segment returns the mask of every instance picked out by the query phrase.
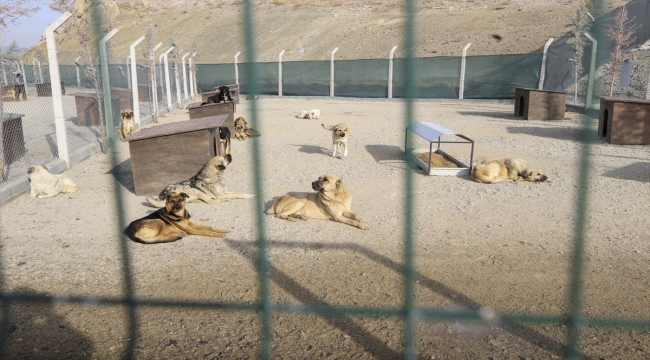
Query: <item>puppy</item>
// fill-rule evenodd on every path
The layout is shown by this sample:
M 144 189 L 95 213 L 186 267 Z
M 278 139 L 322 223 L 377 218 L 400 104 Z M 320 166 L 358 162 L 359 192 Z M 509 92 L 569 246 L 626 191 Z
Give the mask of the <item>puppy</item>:
M 29 176 L 28 182 L 29 181 L 31 190 L 30 195 L 32 197 L 36 197 L 41 199 L 53 197 L 62 192 L 67 193 L 77 192 L 79 189 L 75 183 L 68 177 L 61 175 L 54 175 L 48 172 L 45 166 L 35 165 L 29 168 L 27 172 Z
M 219 127 L 219 134 L 221 151 L 221 155 L 224 156 L 231 153 L 231 135 L 230 131 L 228 127 Z
M 313 109 L 309 111 L 301 111 L 297 117 L 303 119 L 318 119 L 320 116 L 320 110 L 318 109 Z
M 163 207 L 165 203 L 164 201 L 168 193 L 184 193 L 188 195 L 188 202 L 203 202 L 211 204 L 222 202 L 228 199 L 244 199 L 253 197 L 256 195 L 236 192 L 227 192 L 225 182 L 222 176 L 226 166 L 232 162 L 232 156 L 229 154 L 224 156 L 214 156 L 196 175 L 189 179 L 178 183 L 169 185 L 160 193 L 158 197 L 148 197 L 147 201 L 154 206 L 159 207 Z
M 349 127 L 346 123 L 341 123 L 336 125 L 327 125 L 321 124 L 327 131 L 332 131 L 333 153 L 332 157 L 336 157 L 337 150 L 343 149 L 343 154 L 346 158 L 348 154 L 348 143 Z
M 504 181 L 519 181 L 517 180 L 536 182 L 544 182 L 548 180 L 547 176 L 543 175 L 540 169 L 529 167 L 526 161 L 521 159 L 502 159 L 482 163 L 473 168 L 470 174 L 473 180 L 480 183 L 498 183 Z
M 364 230 L 369 229 L 369 224 L 357 215 L 351 211 L 351 202 L 352 198 L 350 193 L 345 187 L 339 177 L 331 174 L 320 176 L 316 181 L 312 182 L 312 187 L 317 193 L 289 192 L 275 201 L 267 211 L 267 214 L 276 216 L 281 219 L 292 221 L 312 219 L 330 220 L 343 223 L 357 227 Z
M 122 122 L 121 127 L 118 131 L 118 135 L 122 141 L 126 138 L 134 134 L 135 132 L 135 123 L 133 117 L 133 111 L 129 109 L 121 111 L 122 118 Z
M 131 222 L 125 230 L 125 234 L 130 238 L 135 241 L 147 244 L 171 242 L 179 240 L 188 235 L 196 235 L 216 237 L 223 237 L 227 230 L 196 224 L 185 207 L 188 195 L 184 193 L 168 193 L 165 197 L 165 206 L 157 211 L 143 218 Z
M 251 128 L 248 128 L 246 120 L 242 117 L 238 117 L 234 122 L 235 132 L 236 139 L 240 140 L 244 140 L 250 137 L 256 137 L 261 136 L 259 132 Z

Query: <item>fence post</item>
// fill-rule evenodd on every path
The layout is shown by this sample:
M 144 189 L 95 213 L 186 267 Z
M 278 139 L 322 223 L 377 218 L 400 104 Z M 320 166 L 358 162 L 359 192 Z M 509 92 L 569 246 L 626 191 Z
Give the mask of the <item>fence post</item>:
M 196 85 L 193 79 L 193 73 L 194 75 L 193 68 L 193 60 L 194 56 L 196 53 L 195 52 L 190 56 L 189 61 L 189 75 L 190 91 L 190 95 L 193 100 L 195 96 L 195 87 Z
M 27 82 L 26 71 L 25 72 L 24 64 L 22 60 L 19 60 L 21 66 L 21 70 L 23 75 L 23 84 L 25 84 L 26 86 Z
M 281 96 L 282 96 L 283 92 L 282 91 L 282 57 L 285 52 L 285 50 L 282 50 L 279 55 L 278 60 L 278 95 Z
M 186 70 L 185 63 L 185 58 L 192 52 L 187 52 L 186 54 L 182 56 L 182 69 L 183 81 L 184 99 L 187 100 L 188 98 L 188 90 Z
M 36 82 L 36 74 L 35 70 L 36 66 L 35 62 L 38 63 L 39 75 L 39 81 L 40 83 L 44 83 L 43 77 L 42 74 L 41 65 L 40 61 L 35 58 L 32 59 L 34 77 Z
M 194 86 L 197 87 L 196 75 L 195 72 L 192 72 L 191 76 L 193 79 Z M 198 53 L 194 52 L 193 51 L 192 58 L 194 58 L 194 56 Z M 196 66 L 196 63 L 193 65 Z M 198 91 L 198 88 L 197 89 Z
M 538 89 L 542 91 L 544 83 L 545 77 L 545 73 L 547 58 L 547 51 L 554 39 L 550 38 L 546 43 L 543 50 L 543 55 L 541 67 L 540 72 L 540 76 L 538 85 Z
M 330 97 L 333 97 L 334 95 L 334 54 L 337 52 L 338 48 L 337 46 L 331 53 L 330 73 Z
M 242 52 L 237 52 L 234 57 L 235 75 L 235 83 L 238 84 L 239 84 L 238 71 L 238 57 L 241 53 Z
M 179 71 L 178 67 L 177 56 L 175 57 L 176 61 L 174 63 L 174 79 L 176 90 L 177 100 L 179 109 L 180 108 L 182 108 L 181 90 L 180 88 L 178 71 Z M 182 51 L 179 47 L 178 51 L 179 55 Z
M 593 43 L 590 63 L 589 74 L 587 90 L 587 96 L 585 104 L 585 109 L 590 108 L 593 94 L 593 89 L 596 72 L 595 74 L 595 67 L 597 48 L 597 41 L 592 36 L 585 32 L 585 36 Z M 577 89 L 577 82 L 576 87 Z
M 108 64 L 106 46 L 106 42 L 112 38 L 119 30 L 116 27 L 99 41 L 99 45 L 101 66 L 103 93 L 106 129 L 106 133 L 108 144 L 112 144 L 115 136 L 115 130 L 114 128 L 112 107 L 110 82 L 108 68 Z
M 167 100 L 167 105 L 168 111 L 171 111 L 172 109 L 171 91 L 170 84 L 169 76 L 168 61 L 167 55 L 174 49 L 174 45 L 167 50 L 167 51 L 160 55 L 160 58 L 165 60 L 164 61 L 165 87 Z
M 80 75 L 79 68 L 80 64 L 79 66 L 78 60 L 82 57 L 80 56 L 78 56 L 75 60 L 76 70 L 77 86 L 80 87 L 81 87 Z
M 131 60 L 130 62 L 131 56 L 129 55 L 126 59 L 126 64 L 127 76 L 126 74 L 127 80 L 127 87 L 128 89 L 132 89 L 131 69 Z
M 151 80 L 152 92 L 152 97 L 154 108 L 154 114 L 153 119 L 156 123 L 158 119 L 158 101 L 157 84 L 155 64 L 155 51 L 164 44 L 160 41 L 151 51 L 150 56 L 150 60 L 154 65 L 154 70 L 149 74 L 154 73 Z
M 56 20 L 47 27 L 45 32 L 48 58 L 48 64 L 50 72 L 51 87 L 53 106 L 53 110 L 57 143 L 58 157 L 65 161 L 67 168 L 70 167 L 67 139 L 67 135 L 65 125 L 65 119 L 63 111 L 62 95 L 62 91 L 60 83 L 60 78 L 54 31 L 73 15 L 69 12 L 65 12 Z
M 393 86 L 393 60 L 394 52 L 398 46 L 394 46 L 391 50 L 389 54 L 389 63 L 388 84 L 388 98 L 392 98 Z
M 8 81 L 5 66 L 3 61 L 1 62 L 0 62 L 2 66 L 2 70 L 3 74 L 4 85 L 8 85 Z
M 471 45 L 471 43 L 469 43 L 462 49 L 461 66 L 460 72 L 459 87 L 459 99 L 463 99 L 464 97 L 464 88 L 465 74 L 466 58 L 466 54 L 468 49 Z
M 139 97 L 138 90 L 137 69 L 136 60 L 135 47 L 142 42 L 145 38 L 145 36 L 142 36 L 130 45 L 130 63 L 131 71 L 130 75 L 132 92 L 134 120 L 138 127 L 140 127 Z

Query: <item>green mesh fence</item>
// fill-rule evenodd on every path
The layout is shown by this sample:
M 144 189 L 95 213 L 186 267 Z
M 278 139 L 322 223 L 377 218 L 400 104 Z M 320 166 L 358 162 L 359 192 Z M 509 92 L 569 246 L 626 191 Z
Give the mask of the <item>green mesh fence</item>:
M 231 84 L 235 83 L 235 64 L 197 64 L 197 72 L 196 76 L 197 84 L 197 88 L 202 92 L 207 92 L 214 91 L 216 86 L 227 84 Z
M 254 78 L 251 64 L 245 63 L 240 64 L 239 71 L 240 92 L 244 94 L 250 94 L 254 92 L 258 94 L 273 95 L 278 95 L 278 63 L 272 62 L 265 62 L 261 63 L 255 63 L 254 66 L 257 70 L 257 76 Z
M 282 62 L 283 95 L 294 96 L 329 96 L 330 61 L 293 61 L 291 62 Z
M 541 66 L 542 54 L 526 54 L 524 55 L 501 55 L 479 56 L 467 57 L 466 62 L 466 68 L 464 98 L 469 99 L 479 99 L 483 98 L 502 99 L 513 99 L 516 87 L 529 88 L 538 88 L 539 76 Z
M 411 59 L 412 63 L 418 70 L 418 77 L 415 81 L 415 97 L 420 98 L 443 98 L 451 99 L 458 98 L 460 69 L 461 61 L 460 57 L 435 57 L 433 58 L 417 58 Z M 405 69 L 406 59 L 394 59 L 393 97 L 398 98 L 402 98 L 406 97 L 405 89 L 406 81 L 406 76 Z
M 334 91 L 336 96 L 351 97 L 374 98 L 383 98 L 387 97 L 388 67 L 389 63 L 387 59 L 374 59 L 370 60 L 339 60 L 334 63 L 335 74 L 334 79 Z

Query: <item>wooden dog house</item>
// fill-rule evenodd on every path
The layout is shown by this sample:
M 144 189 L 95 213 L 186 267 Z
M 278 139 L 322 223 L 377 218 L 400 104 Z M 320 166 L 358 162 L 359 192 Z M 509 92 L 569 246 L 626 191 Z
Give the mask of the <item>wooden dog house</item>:
M 3 133 L 2 131 L 3 142 L 4 160 L 6 165 L 10 164 L 22 156 L 26 153 L 22 120 L 24 114 L 20 114 L 3 112 L 2 119 Z
M 11 84 L 2 86 L 1 95 L 3 101 L 19 101 L 26 100 L 26 93 L 24 84 Z
M 37 97 L 51 97 L 52 95 L 52 90 L 51 83 L 39 83 L 34 85 L 36 85 L 37 95 Z M 65 89 L 64 82 L 61 82 L 61 87 L 62 95 L 65 95 Z
M 112 87 L 111 90 L 111 96 L 118 96 L 118 105 L 119 107 L 118 112 L 121 112 L 122 110 L 129 109 L 133 110 L 133 99 L 132 90 L 124 88 L 120 88 Z
M 565 115 L 566 105 L 566 93 L 553 91 L 535 89 L 521 88 L 516 88 L 515 95 L 515 103 L 514 116 L 523 117 L 524 120 L 563 120 Z
M 604 137 L 608 143 L 612 144 L 629 145 L 646 145 L 650 144 L 650 100 L 621 98 L 605 96 L 601 97 L 598 133 L 600 137 Z
M 88 92 L 76 92 L 69 95 L 75 97 L 75 101 L 77 113 L 77 126 L 100 126 L 99 105 L 96 94 Z M 111 96 L 114 123 L 118 124 L 121 119 L 119 107 L 119 98 L 116 96 Z
M 219 148 L 220 144 L 218 129 L 226 119 L 228 115 L 217 115 L 194 120 L 164 124 L 146 128 L 125 139 L 129 145 L 135 190 L 135 194 L 139 196 L 148 195 L 157 195 L 168 185 L 188 179 L 196 174 L 209 160 L 220 152 Z
M 190 119 L 197 119 L 211 116 L 222 115 L 228 115 L 222 126 L 227 127 L 234 136 L 234 116 L 235 106 L 234 102 L 217 103 L 201 105 L 201 102 L 196 102 L 188 105 L 189 115 Z

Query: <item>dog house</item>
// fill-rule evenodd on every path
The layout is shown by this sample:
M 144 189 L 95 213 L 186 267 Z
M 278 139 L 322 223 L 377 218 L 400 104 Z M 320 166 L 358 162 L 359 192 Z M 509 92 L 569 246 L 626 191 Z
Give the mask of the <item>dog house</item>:
M 523 117 L 524 120 L 563 120 L 565 115 L 566 105 L 566 93 L 553 91 L 534 89 L 520 88 L 516 88 L 515 95 L 515 103 L 514 116 Z
M 218 127 L 222 126 L 228 115 L 218 115 L 202 118 L 159 125 L 143 129 L 131 136 L 125 139 L 129 144 L 133 177 L 136 195 L 157 195 L 168 185 L 188 179 L 196 174 L 209 160 L 220 152 L 220 144 Z
M 132 90 L 124 88 L 120 88 L 112 87 L 111 90 L 111 96 L 118 96 L 118 107 L 119 105 L 118 112 L 127 109 L 133 109 L 133 99 Z
M 227 85 L 222 85 L 215 87 L 215 91 L 207 92 L 201 94 L 202 98 L 202 102 L 208 101 L 207 100 L 207 98 L 219 92 L 219 87 L 223 86 L 227 86 L 229 89 L 230 96 L 235 104 L 238 104 L 240 99 L 239 86 L 239 84 L 231 84 Z
M 52 95 L 52 90 L 51 83 L 38 83 L 34 85 L 36 85 L 37 97 L 51 97 Z M 65 95 L 65 89 L 64 82 L 61 82 L 61 87 L 62 95 Z
M 153 86 L 142 84 L 138 84 L 138 97 L 140 102 L 152 102 L 153 100 L 153 94 L 151 90 Z M 162 100 L 163 94 L 162 86 L 156 86 L 157 98 Z
M 202 105 L 202 102 L 196 102 L 188 105 L 189 115 L 190 119 L 197 119 L 211 116 L 222 115 L 229 115 L 225 121 L 221 126 L 226 127 L 230 130 L 231 134 L 234 134 L 234 116 L 235 106 L 234 102 L 215 103 Z
M 472 167 L 474 147 L 474 141 L 464 135 L 435 123 L 431 122 L 414 122 L 406 127 L 405 142 L 405 151 L 406 155 L 411 157 L 423 170 L 426 170 L 428 175 L 456 176 L 469 175 Z M 464 164 L 447 153 L 441 150 L 441 144 L 467 144 L 471 145 L 469 165 Z M 408 148 L 409 131 L 429 142 L 429 148 Z M 440 154 L 458 166 L 456 167 L 432 167 L 432 153 Z M 464 140 L 462 141 L 441 141 L 442 135 L 453 135 Z M 428 154 L 428 161 L 426 164 L 418 155 L 421 154 Z M 433 149 L 434 142 L 437 143 L 437 148 Z
M 10 85 L 6 85 L 2 86 L 1 90 L 2 94 L 2 101 L 19 101 L 26 100 L 26 93 L 24 84 L 12 84 Z
M 10 164 L 22 156 L 26 153 L 22 121 L 24 114 L 9 113 L 5 112 L 2 115 L 2 119 L 3 133 L 2 131 L 3 142 L 4 160 L 6 165 Z
M 600 104 L 600 108 L 598 132 L 599 136 L 605 138 L 607 142 L 611 144 L 628 145 L 646 145 L 650 144 L 650 100 L 635 99 L 611 97 L 601 97 Z
M 77 126 L 100 126 L 99 105 L 96 94 L 88 92 L 76 92 L 69 95 L 75 97 L 75 101 L 77 113 Z M 121 121 L 121 117 L 119 107 L 119 98 L 116 96 L 111 96 L 114 123 L 117 124 Z

